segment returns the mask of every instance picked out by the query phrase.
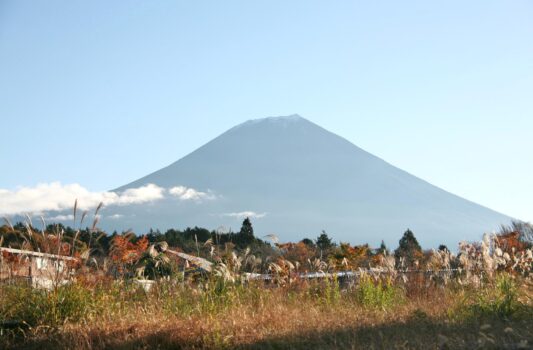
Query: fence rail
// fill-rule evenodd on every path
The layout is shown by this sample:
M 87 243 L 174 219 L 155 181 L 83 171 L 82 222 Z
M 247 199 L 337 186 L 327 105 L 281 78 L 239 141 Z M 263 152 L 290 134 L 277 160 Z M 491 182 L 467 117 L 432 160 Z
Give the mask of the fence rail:
M 467 272 L 484 273 L 490 270 L 486 269 L 473 269 L 451 268 L 449 269 L 440 269 L 436 270 L 428 269 L 409 269 L 401 270 L 379 269 L 363 269 L 347 271 L 331 272 L 293 273 L 289 275 L 292 277 L 306 279 L 335 278 L 345 279 L 361 277 L 363 275 L 391 275 L 414 274 L 412 273 L 421 274 L 430 274 L 437 275 L 435 274 L 458 273 Z M 275 275 L 269 274 L 245 273 L 245 278 L 252 280 L 256 279 L 259 280 L 270 280 L 275 278 Z

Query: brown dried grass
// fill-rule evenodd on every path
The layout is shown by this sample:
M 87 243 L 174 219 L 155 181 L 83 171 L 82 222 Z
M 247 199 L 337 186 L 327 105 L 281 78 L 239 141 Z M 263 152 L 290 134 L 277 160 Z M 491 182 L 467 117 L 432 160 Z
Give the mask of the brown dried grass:
M 371 309 L 365 307 L 346 295 L 337 303 L 326 305 L 305 294 L 309 286 L 285 288 L 252 290 L 253 295 L 243 295 L 228 307 L 213 311 L 196 311 L 186 314 L 168 314 L 162 310 L 156 301 L 137 304 L 124 312 L 114 313 L 104 313 L 102 317 L 90 318 L 83 322 L 66 323 L 52 332 L 45 327 L 29 330 L 24 338 L 18 338 L 4 346 L 29 349 L 52 348 L 77 349 L 150 349 L 250 348 L 265 349 L 300 348 L 384 349 L 389 348 L 407 349 L 416 348 L 511 348 L 530 347 L 533 343 L 533 328 L 531 322 L 531 286 L 526 286 L 522 289 L 527 297 L 524 304 L 529 310 L 525 316 L 508 319 L 497 318 L 471 319 L 458 319 L 453 313 L 458 306 L 458 300 L 471 291 L 455 291 L 439 289 L 410 298 L 405 302 L 387 310 Z

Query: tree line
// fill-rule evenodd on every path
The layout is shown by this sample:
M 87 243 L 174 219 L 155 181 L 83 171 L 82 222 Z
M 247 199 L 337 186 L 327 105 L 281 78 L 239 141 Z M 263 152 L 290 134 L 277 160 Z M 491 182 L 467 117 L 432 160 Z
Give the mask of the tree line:
M 50 224 L 40 230 L 26 223 L 18 223 L 14 225 L 5 225 L 0 227 L 0 242 L 2 246 L 32 250 L 41 250 L 39 243 L 39 233 L 56 237 L 61 237 L 63 241 L 85 246 L 93 257 L 109 257 L 118 236 L 134 245 L 143 239 L 143 244 L 155 244 L 161 242 L 165 242 L 170 246 L 187 253 L 209 258 L 209 253 L 213 246 L 231 250 L 243 251 L 247 249 L 256 256 L 265 259 L 280 256 L 302 262 L 318 259 L 326 261 L 336 261 L 340 264 L 346 259 L 368 263 L 374 256 L 383 255 L 394 255 L 396 259 L 403 258 L 408 264 L 423 258 L 423 251 L 412 231 L 408 229 L 400 239 L 398 248 L 391 253 L 383 241 L 379 248 L 371 248 L 368 244 L 353 246 L 347 243 L 335 243 L 326 231 L 322 231 L 315 239 L 305 238 L 295 243 L 278 243 L 276 239 L 264 240 L 255 236 L 253 226 L 249 218 L 245 218 L 238 232 L 221 232 L 198 227 L 189 227 L 183 230 L 171 229 L 163 232 L 151 229 L 146 234 L 136 235 L 131 232 L 114 232 L 109 234 L 93 227 L 76 230 L 72 227 L 61 224 Z M 438 249 L 448 249 L 444 245 Z

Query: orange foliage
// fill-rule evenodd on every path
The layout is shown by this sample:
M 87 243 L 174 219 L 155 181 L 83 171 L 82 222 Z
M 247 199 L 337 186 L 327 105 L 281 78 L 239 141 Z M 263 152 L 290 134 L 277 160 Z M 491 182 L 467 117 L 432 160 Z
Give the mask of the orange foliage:
M 516 232 L 511 232 L 509 233 L 501 234 L 497 235 L 497 239 L 498 245 L 502 250 L 502 251 L 512 255 L 514 247 L 514 252 L 524 251 L 527 247 L 526 243 L 520 240 L 520 233 Z
M 111 258 L 114 262 L 129 263 L 133 263 L 139 259 L 144 251 L 148 248 L 149 244 L 147 237 L 143 237 L 135 243 L 131 242 L 130 237 L 128 236 L 116 236 L 113 240 L 112 248 L 110 254 Z
M 48 247 L 48 252 L 52 254 L 67 256 L 69 256 L 71 251 L 71 246 L 69 243 L 63 242 L 59 243 L 59 247 L 58 244 L 59 237 L 56 235 L 49 235 L 47 239 Z
M 370 260 L 373 266 L 379 265 L 380 266 L 384 264 L 385 259 L 385 255 L 382 253 L 378 253 L 374 255 L 373 255 Z
M 281 244 L 277 246 L 282 250 L 284 258 L 290 261 L 298 262 L 302 265 L 306 263 L 308 259 L 312 259 L 315 255 L 315 251 L 303 242 L 297 243 L 291 243 Z
M 368 259 L 371 254 L 370 249 L 368 245 L 352 246 L 348 243 L 341 243 L 340 248 L 340 252 L 334 255 L 336 260 L 337 260 L 337 264 L 342 264 L 343 259 L 345 259 L 344 261 L 348 263 L 350 268 L 355 268 L 363 266 L 368 262 Z

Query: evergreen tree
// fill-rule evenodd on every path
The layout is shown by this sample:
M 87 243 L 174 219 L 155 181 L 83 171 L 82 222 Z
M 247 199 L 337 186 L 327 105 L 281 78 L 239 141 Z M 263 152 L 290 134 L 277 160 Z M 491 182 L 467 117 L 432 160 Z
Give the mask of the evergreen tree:
M 378 250 L 378 253 L 385 254 L 389 254 L 388 248 L 386 246 L 384 240 L 382 240 L 380 246 Z
M 242 248 L 243 248 L 250 245 L 255 242 L 255 238 L 253 229 L 252 224 L 249 218 L 246 218 L 243 222 L 241 228 L 239 232 L 234 238 L 234 243 L 238 246 Z
M 316 246 L 322 251 L 326 251 L 333 247 L 333 244 L 331 239 L 324 230 L 323 230 L 321 234 L 317 237 L 316 242 Z
M 422 249 L 412 231 L 408 229 L 400 240 L 399 245 L 395 252 L 395 256 L 398 260 L 401 257 L 405 258 L 408 264 L 411 264 L 422 256 Z
M 239 233 L 240 235 L 253 238 L 254 237 L 254 233 L 252 225 L 250 220 L 248 219 L 250 218 L 246 218 L 243 222 Z
M 450 252 L 447 246 L 443 244 L 441 244 L 440 246 L 439 244 L 438 250 L 441 251 L 446 252 Z
M 315 243 L 310 239 L 309 238 L 305 238 L 301 240 L 301 243 L 305 244 L 307 246 L 311 247 L 315 247 Z

